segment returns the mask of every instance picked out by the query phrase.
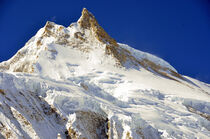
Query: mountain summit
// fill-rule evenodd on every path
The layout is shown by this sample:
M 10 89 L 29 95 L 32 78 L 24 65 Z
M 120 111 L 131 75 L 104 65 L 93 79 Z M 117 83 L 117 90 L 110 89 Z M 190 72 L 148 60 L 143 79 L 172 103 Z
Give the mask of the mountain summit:
M 7 61 L 0 63 L 0 138 L 23 138 L 28 139 L 32 138 L 45 139 L 67 138 L 90 139 L 106 138 L 115 139 L 136 139 L 143 138 L 147 139 L 172 138 L 208 138 L 210 135 L 210 85 L 180 74 L 166 61 L 153 55 L 135 49 L 125 44 L 118 43 L 116 40 L 109 36 L 99 24 L 93 14 L 84 8 L 81 16 L 78 21 L 67 27 L 48 21 L 45 26 L 38 31 L 12 58 Z
M 79 22 L 77 22 L 80 27 L 80 28 L 84 29 L 88 29 L 91 30 L 92 34 L 96 37 L 98 41 L 102 42 L 102 43 L 111 45 L 112 47 L 117 46 L 118 46 L 117 42 L 107 34 L 104 30 L 98 23 L 94 16 L 85 8 L 84 8 L 82 12 L 82 15 L 78 21 Z
M 28 42 L 24 48 L 19 51 L 15 56 L 8 61 L 0 64 L 0 71 L 4 71 L 25 72 L 31 73 L 38 72 L 40 73 L 40 63 L 37 63 L 41 57 L 40 58 L 40 54 L 49 49 L 51 49 L 49 43 L 54 43 L 58 45 L 64 45 L 70 48 L 80 49 L 82 51 L 86 51 L 90 57 L 96 55 L 93 51 L 101 49 L 101 56 L 98 57 L 98 61 L 103 59 L 100 57 L 104 58 L 103 60 L 107 59 L 109 56 L 113 57 L 111 64 L 115 64 L 122 67 L 129 68 L 133 68 L 138 69 L 142 67 L 157 74 L 177 81 L 186 79 L 179 74 L 177 72 L 172 66 L 165 61 L 159 58 L 149 54 L 140 52 L 136 52 L 133 48 L 118 43 L 106 33 L 104 29 L 100 26 L 95 18 L 88 10 L 84 8 L 81 16 L 77 22 L 72 24 L 67 28 L 48 21 L 44 27 L 45 28 L 40 29 L 36 35 Z M 55 51 L 50 51 L 47 53 L 55 53 Z

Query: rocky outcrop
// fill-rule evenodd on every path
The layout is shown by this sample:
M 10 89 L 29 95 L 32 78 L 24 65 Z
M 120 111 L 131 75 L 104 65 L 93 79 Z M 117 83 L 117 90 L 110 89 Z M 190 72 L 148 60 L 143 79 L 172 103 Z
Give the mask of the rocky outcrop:
M 71 119 L 75 119 L 72 121 L 71 120 L 69 126 L 68 131 L 68 135 L 73 139 L 108 139 L 108 118 L 100 114 L 94 112 L 88 111 L 78 111 L 71 115 Z
M 114 47 L 118 46 L 117 42 L 105 32 L 105 31 L 98 23 L 94 16 L 85 8 L 84 8 L 82 12 L 82 15 L 78 21 L 79 22 L 77 22 L 82 29 L 87 29 L 91 30 L 92 34 L 93 33 L 97 40 L 98 40 L 103 43 Z

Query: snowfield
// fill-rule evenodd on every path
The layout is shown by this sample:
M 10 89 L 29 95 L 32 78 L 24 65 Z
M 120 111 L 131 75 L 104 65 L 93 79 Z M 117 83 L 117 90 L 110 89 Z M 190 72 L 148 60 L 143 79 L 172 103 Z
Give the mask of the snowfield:
M 101 39 L 97 31 L 102 29 L 96 26 L 95 20 L 85 8 L 78 22 L 72 24 L 67 28 L 48 21 L 44 28 L 41 28 L 36 35 L 29 40 L 23 48 L 18 51 L 16 55 L 7 61 L 0 63 L 0 138 L 38 139 L 75 138 L 97 139 L 101 138 L 120 139 L 138 139 L 142 138 L 149 139 L 169 138 L 174 139 L 206 139 L 210 138 L 210 85 L 191 78 L 186 76 L 179 75 L 174 67 L 162 59 L 147 53 L 142 52 L 124 44 L 116 43 L 117 50 L 124 52 L 127 57 L 125 64 L 119 65 L 119 55 L 115 56 L 106 53 L 107 46 L 112 45 L 113 41 L 102 32 L 104 38 Z M 136 61 L 146 60 L 150 61 L 146 68 L 140 64 L 136 64 Z M 91 27 L 83 27 L 81 22 L 85 22 L 87 26 L 91 25 Z M 154 63 L 158 65 L 150 64 Z

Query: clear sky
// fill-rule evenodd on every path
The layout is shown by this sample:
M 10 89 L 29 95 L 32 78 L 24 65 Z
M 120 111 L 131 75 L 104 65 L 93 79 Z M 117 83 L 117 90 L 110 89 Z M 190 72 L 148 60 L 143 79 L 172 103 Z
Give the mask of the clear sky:
M 100 25 L 114 38 L 119 42 L 127 44 L 137 49 L 157 55 L 167 61 L 178 70 L 179 73 L 210 83 L 210 0 L 88 0 L 8 0 L 0 0 L 0 62 L 8 59 L 16 53 L 39 29 L 45 25 L 46 21 L 50 21 L 67 26 L 71 23 L 76 21 L 80 17 L 82 8 L 85 7 L 94 14 Z

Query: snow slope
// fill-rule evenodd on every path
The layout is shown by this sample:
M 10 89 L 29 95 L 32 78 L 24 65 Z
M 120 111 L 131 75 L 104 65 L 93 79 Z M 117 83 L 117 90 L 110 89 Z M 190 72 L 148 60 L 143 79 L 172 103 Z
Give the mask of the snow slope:
M 210 85 L 179 74 L 174 67 L 162 59 L 152 55 L 135 49 L 127 45 L 118 43 L 113 39 L 101 28 L 92 14 L 85 9 L 83 9 L 82 15 L 77 23 L 72 23 L 68 28 L 48 21 L 45 26 L 38 31 L 36 35 L 29 40 L 24 47 L 17 52 L 10 60 L 0 63 L 0 138 L 38 138 L 42 139 L 67 138 L 81 138 L 91 139 L 104 138 L 125 139 L 132 138 L 136 139 L 143 138 L 149 139 L 162 138 L 201 138 L 206 139 L 210 137 Z

